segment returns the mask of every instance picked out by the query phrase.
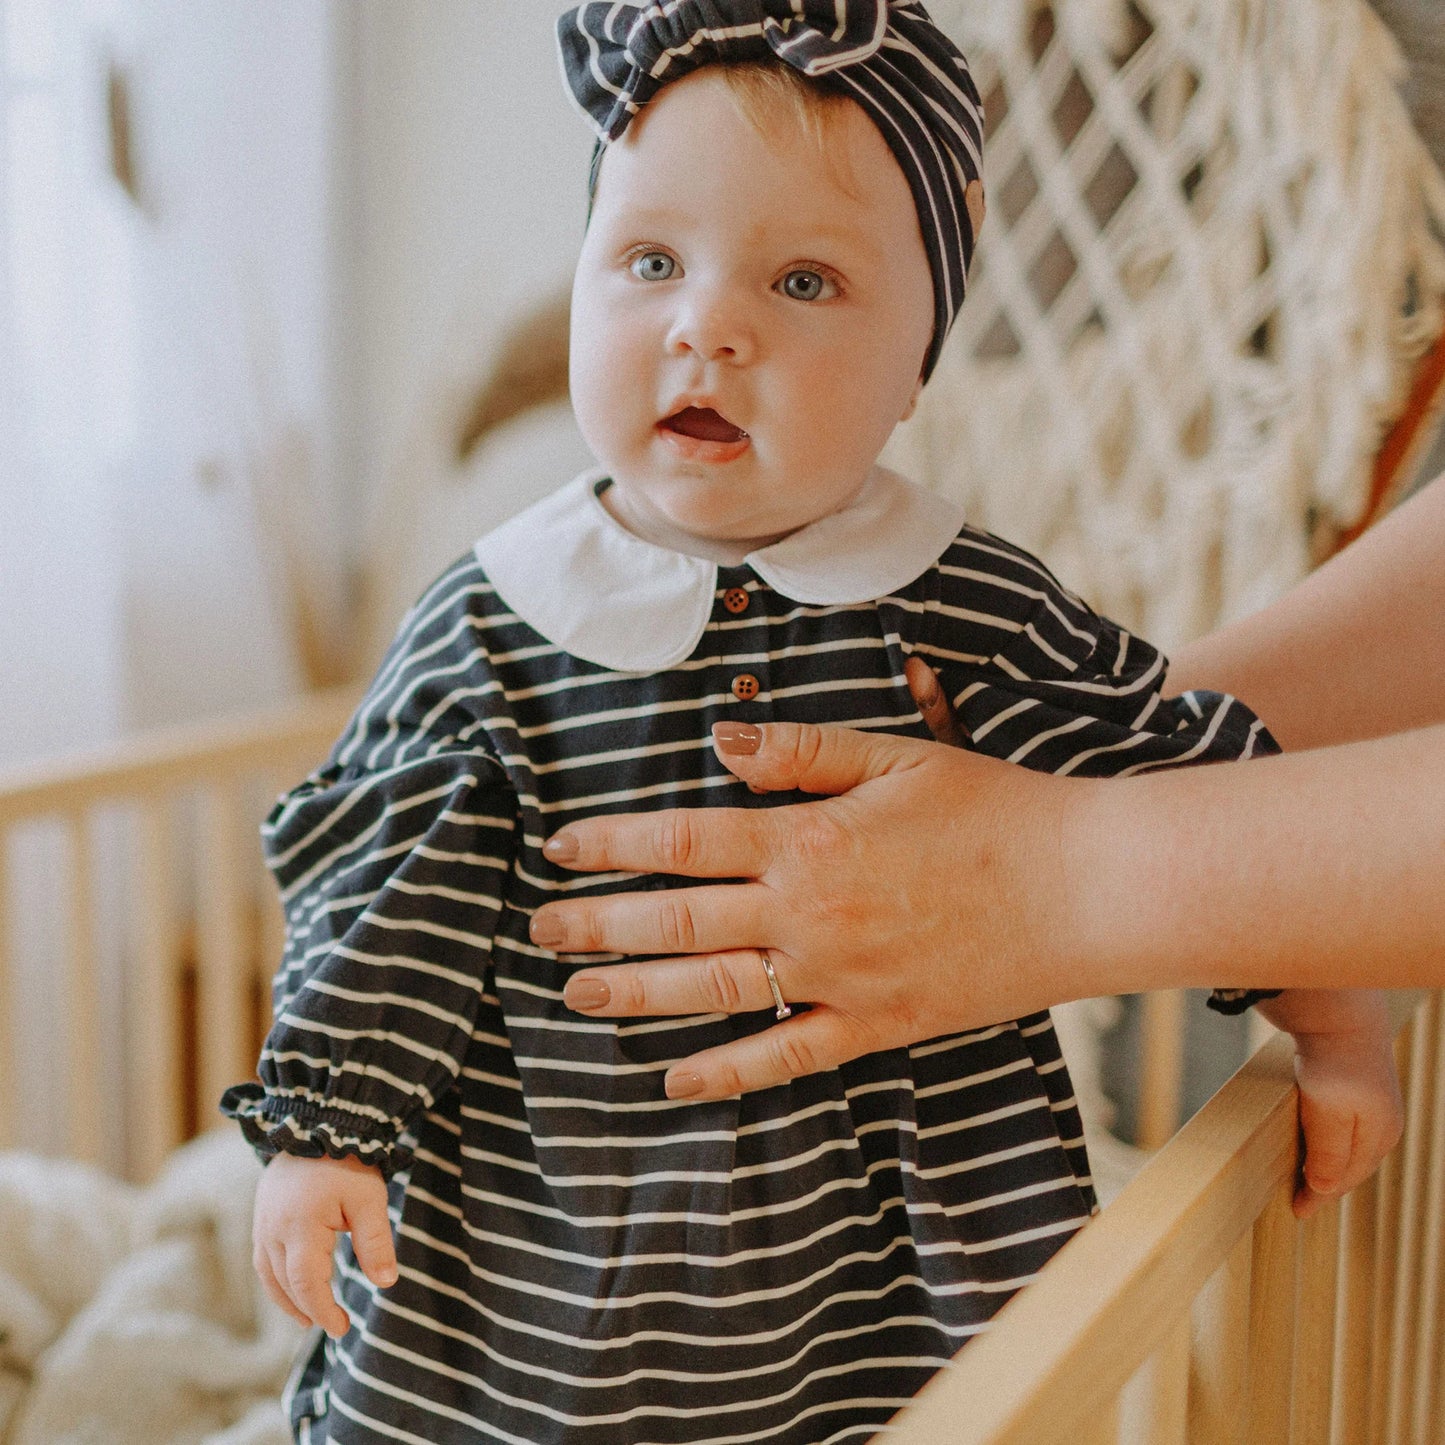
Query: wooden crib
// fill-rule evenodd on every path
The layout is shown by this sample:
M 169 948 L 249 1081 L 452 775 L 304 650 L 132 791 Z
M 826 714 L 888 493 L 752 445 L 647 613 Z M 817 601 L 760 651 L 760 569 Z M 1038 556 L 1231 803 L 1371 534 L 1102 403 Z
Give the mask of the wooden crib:
M 900 1418 L 890 1439 L 918 1445 L 1445 1445 L 1445 1042 L 1440 995 L 1399 997 L 1399 1052 L 1409 1111 L 1404 1142 L 1374 1181 L 1301 1228 L 1289 1212 L 1297 1155 L 1296 1100 L 1288 1039 L 1269 1040 L 1118 1197 Z M 96 755 L 0 775 L 0 1098 L 0 1145 L 26 1141 L 16 1132 L 17 1058 L 38 1048 L 59 1059 L 66 1086 L 44 1147 L 146 1180 L 178 1143 L 212 1124 L 222 1088 L 250 1073 L 265 1024 L 282 920 L 256 849 L 255 827 L 271 798 L 316 763 L 345 723 L 350 695 L 324 695 L 263 718 L 151 736 Z M 1145 1143 L 1167 1136 L 1177 1105 L 1179 1007 L 1163 995 L 1147 1009 L 1145 1107 L 1139 1117 Z M 19 854 L 48 847 L 43 882 L 58 900 L 59 930 L 18 914 Z M 17 966 L 29 925 L 54 946 L 60 970 L 28 1004 Z M 107 1011 L 109 972 L 129 1006 Z

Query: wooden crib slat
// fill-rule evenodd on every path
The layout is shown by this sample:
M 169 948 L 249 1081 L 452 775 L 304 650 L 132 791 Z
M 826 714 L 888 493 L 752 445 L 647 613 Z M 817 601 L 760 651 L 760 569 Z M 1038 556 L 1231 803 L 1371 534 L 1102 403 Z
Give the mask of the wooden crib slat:
M 1075 1438 L 1079 1445 L 1119 1445 L 1119 1402 L 1116 1397 L 1099 1408 L 1090 1416 L 1079 1420 Z
M 66 902 L 66 991 L 64 1009 L 68 1024 L 65 1056 L 69 1079 L 69 1154 L 83 1162 L 102 1163 L 103 1099 L 99 997 L 100 977 L 94 914 L 94 856 L 86 814 L 77 809 L 66 814 L 65 827 L 68 848 Z
M 1430 1079 L 1435 1062 L 1431 1011 L 1434 1001 L 1418 1011 L 1410 1026 L 1411 1069 L 1405 1079 L 1406 1125 L 1402 1145 L 1400 1212 L 1394 1266 L 1394 1293 L 1386 1408 L 1385 1437 L 1394 1445 L 1407 1445 L 1406 1433 L 1417 1369 L 1420 1240 L 1425 1223 L 1421 1217 L 1425 1196 L 1426 1173 L 1424 1151 L 1429 1129 Z
M 1248 1441 L 1288 1441 L 1291 1416 L 1291 1376 L 1294 1351 L 1296 1278 L 1296 1226 L 1291 1207 L 1293 1179 L 1284 1181 L 1255 1223 L 1252 1233 L 1251 1289 L 1249 1335 Z
M 1445 1397 L 1440 1386 L 1445 1369 L 1445 1279 L 1441 1279 L 1445 1253 L 1445 1010 L 1440 993 L 1433 994 L 1429 1004 L 1434 1057 L 1431 1085 L 1431 1119 L 1427 1145 L 1428 1165 L 1424 1195 L 1420 1269 L 1419 1356 L 1410 1433 L 1411 1445 L 1441 1445 L 1445 1440 Z
M 167 798 L 146 803 L 138 818 L 135 890 L 135 956 L 130 994 L 130 1068 L 138 1103 L 132 1138 L 132 1172 L 140 1181 L 153 1178 L 182 1138 L 183 1111 L 180 1042 L 182 1018 L 180 992 L 181 939 L 173 891 L 176 866 Z
M 1342 1211 L 1339 1201 L 1330 1201 L 1300 1227 L 1293 1407 L 1289 1445 L 1330 1445 L 1331 1409 L 1333 1382 Z
M 1377 1172 L 1376 1225 L 1374 1240 L 1374 1293 L 1370 1317 L 1372 1338 L 1368 1422 L 1364 1439 L 1370 1445 L 1388 1445 L 1389 1382 L 1394 1339 L 1396 1280 L 1395 1268 L 1402 1206 L 1403 1150 L 1395 1149 Z M 1396 1040 L 1396 1062 L 1402 1080 L 1411 1077 L 1413 1051 L 1410 1030 L 1405 1029 Z
M 1367 1438 L 1373 1341 L 1373 1304 L 1375 1289 L 1375 1237 L 1379 1214 L 1379 1173 L 1354 1190 L 1343 1202 L 1339 1324 L 1334 1372 L 1336 1383 L 1332 1414 L 1331 1445 L 1363 1445 Z
M 1143 994 L 1141 1009 L 1141 1045 L 1135 1142 L 1142 1148 L 1156 1150 L 1164 1145 L 1179 1127 L 1183 1076 L 1187 994 L 1179 989 Z
M 946 1440 L 958 1445 L 1027 1445 L 1074 1440 L 1080 1420 L 1113 1399 L 1171 1332 L 1226 1253 L 1244 1238 L 1247 1273 L 1249 1227 L 1279 1182 L 1292 1174 L 1297 1150 L 1297 1107 L 1291 1042 L 1276 1039 L 1236 1074 L 1209 1108 L 1184 1125 L 1176 1144 L 1149 1163 L 1125 1191 L 1049 1263 L 1050 1290 L 1024 1290 L 1008 1304 L 992 1328 L 971 1344 L 957 1364 L 928 1383 L 892 1432 L 900 1445 L 927 1445 Z M 1233 1419 L 1240 1418 L 1240 1391 L 1228 1400 Z
M 197 912 L 198 1055 L 196 1111 L 201 1130 L 218 1125 L 217 1103 L 226 1088 L 251 1076 L 255 1062 L 250 1050 L 250 970 L 244 884 L 252 877 L 248 854 L 242 849 L 242 810 L 235 782 L 208 789 L 201 795 Z
M 1151 1445 L 1189 1445 L 1189 1396 L 1192 1331 L 1190 1315 L 1186 1314 L 1172 1330 L 1151 1361 L 1143 1439 Z
M 1247 1417 L 1241 1409 L 1247 1382 L 1251 1277 L 1253 1249 L 1252 1235 L 1247 1232 L 1236 1242 L 1223 1264 L 1200 1291 L 1193 1308 L 1194 1331 L 1188 1406 L 1188 1439 L 1191 1445 L 1245 1445 L 1244 1432 Z

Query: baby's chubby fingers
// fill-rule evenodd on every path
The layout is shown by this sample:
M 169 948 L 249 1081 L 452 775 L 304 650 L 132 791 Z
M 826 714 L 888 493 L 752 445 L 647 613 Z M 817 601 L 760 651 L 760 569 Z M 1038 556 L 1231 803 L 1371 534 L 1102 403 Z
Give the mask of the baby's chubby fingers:
M 1346 1073 L 1332 1060 L 1320 1060 L 1303 1051 L 1296 1064 L 1301 1088 L 1300 1117 L 1304 1146 L 1302 1181 L 1294 1204 L 1296 1216 L 1308 1219 L 1325 1201 L 1347 1194 L 1371 1175 L 1398 1142 L 1403 1128 L 1403 1109 L 1397 1079 L 1387 1050 L 1380 1050 L 1381 1057 L 1365 1067 L 1354 1061 Z
M 282 1248 L 282 1268 L 278 1276 L 284 1281 L 289 1295 L 309 1321 L 321 1327 L 334 1339 L 341 1339 L 350 1330 L 350 1318 L 332 1292 L 333 1261 L 332 1257 L 333 1233 L 323 1226 L 313 1226 L 294 1231 Z
M 909 657 L 905 665 L 905 674 L 911 693 L 924 721 L 938 742 L 951 746 L 963 746 L 965 739 L 948 698 L 942 690 L 936 673 L 920 656 Z
M 343 1212 L 357 1261 L 363 1272 L 373 1285 L 386 1289 L 397 1281 L 398 1272 L 395 1249 L 386 1207 L 386 1189 L 380 1175 L 374 1175 L 375 1188 L 357 1188 L 352 1197 L 343 1202 Z M 357 1186 L 365 1186 L 372 1182 L 358 1176 Z
M 269 1162 L 258 1184 L 253 1219 L 253 1262 L 266 1290 L 279 1305 L 304 1323 L 319 1325 L 336 1339 L 348 1332 L 351 1321 L 332 1291 L 333 1253 L 337 1233 L 351 1231 L 358 1260 L 370 1281 L 384 1288 L 396 1279 L 396 1262 L 386 1210 L 387 1188 L 380 1170 L 353 1157 L 309 1159 L 282 1153 Z
M 1353 1110 L 1335 1108 L 1321 1103 L 1307 1095 L 1301 1095 L 1300 1122 L 1304 1141 L 1300 1183 L 1293 1201 L 1294 1215 L 1302 1220 L 1311 1217 L 1325 1202 L 1346 1192 L 1346 1183 L 1356 1151 L 1356 1120 Z
M 302 1313 L 278 1279 L 270 1252 L 258 1244 L 253 1253 L 253 1266 L 268 1297 L 285 1313 L 299 1324 L 309 1327 L 313 1322 L 308 1316 Z

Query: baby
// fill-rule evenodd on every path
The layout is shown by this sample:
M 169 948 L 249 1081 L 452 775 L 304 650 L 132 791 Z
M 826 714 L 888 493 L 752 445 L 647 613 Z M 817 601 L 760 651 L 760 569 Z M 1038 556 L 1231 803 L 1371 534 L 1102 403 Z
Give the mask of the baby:
M 817 1442 L 867 1439 L 1085 1223 L 1095 1206 L 1072 1092 L 1047 1013 L 876 1055 L 722 1102 L 667 1097 L 662 1078 L 679 1058 L 774 1025 L 773 1013 L 627 1020 L 574 1012 L 562 995 L 575 966 L 530 938 L 530 917 L 549 898 L 673 885 L 677 880 L 576 876 L 549 862 L 542 844 L 565 823 L 599 813 L 719 803 L 763 807 L 713 755 L 712 724 L 792 719 L 928 736 L 904 677 L 913 654 L 935 667 L 976 748 L 1033 768 L 1100 775 L 1274 750 L 1249 710 L 1218 694 L 1164 699 L 1162 656 L 1086 608 L 1025 552 L 964 525 L 956 507 L 875 464 L 895 424 L 910 412 L 957 310 L 982 208 L 979 104 L 964 61 L 917 4 L 860 0 L 675 0 L 647 6 L 588 4 L 561 20 L 566 76 L 600 136 L 573 302 L 572 384 L 577 420 L 600 465 L 482 540 L 421 597 L 329 761 L 275 808 L 265 838 L 288 914 L 288 941 L 259 1078 L 224 1101 L 268 1163 L 257 1198 L 256 1265 L 271 1295 L 299 1319 L 325 1327 L 287 1391 L 297 1441 Z M 1389 1051 L 1364 1008 L 1335 1083 Z

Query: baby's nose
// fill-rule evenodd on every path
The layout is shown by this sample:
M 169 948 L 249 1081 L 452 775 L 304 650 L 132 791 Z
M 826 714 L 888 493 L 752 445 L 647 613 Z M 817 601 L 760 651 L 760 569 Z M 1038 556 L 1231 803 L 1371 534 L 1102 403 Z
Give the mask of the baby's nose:
M 670 348 L 677 352 L 691 352 L 703 360 L 742 364 L 751 361 L 756 351 L 755 327 L 740 304 L 723 296 L 699 296 L 679 313 L 669 338 Z

